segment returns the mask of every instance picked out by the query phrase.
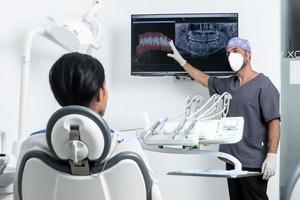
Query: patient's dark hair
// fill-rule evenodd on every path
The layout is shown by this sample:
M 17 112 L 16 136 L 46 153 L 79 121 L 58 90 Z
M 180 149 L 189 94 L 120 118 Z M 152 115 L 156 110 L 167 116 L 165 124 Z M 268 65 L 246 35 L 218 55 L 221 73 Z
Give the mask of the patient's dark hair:
M 75 52 L 73 53 L 69 53 L 64 55 L 56 61 L 50 70 L 49 75 L 49 80 L 51 89 L 56 99 L 61 106 L 74 105 L 79 105 L 83 106 L 88 107 L 93 98 L 98 95 L 99 89 L 102 88 L 105 80 L 105 75 L 103 67 L 101 63 L 96 59 L 89 55 L 82 54 Z

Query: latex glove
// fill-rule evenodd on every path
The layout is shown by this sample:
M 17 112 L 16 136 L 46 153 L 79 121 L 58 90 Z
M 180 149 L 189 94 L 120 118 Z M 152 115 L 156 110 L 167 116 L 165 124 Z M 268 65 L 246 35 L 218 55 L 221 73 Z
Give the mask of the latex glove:
M 270 177 L 275 175 L 276 171 L 276 167 L 277 163 L 276 159 L 277 155 L 276 154 L 268 153 L 266 158 L 262 165 L 262 170 L 263 178 L 264 180 L 268 180 Z
M 169 43 L 173 52 L 173 54 L 168 53 L 167 56 L 173 58 L 175 60 L 182 66 L 185 64 L 186 64 L 186 60 L 182 57 L 176 48 L 172 39 L 170 42 L 169 40 Z

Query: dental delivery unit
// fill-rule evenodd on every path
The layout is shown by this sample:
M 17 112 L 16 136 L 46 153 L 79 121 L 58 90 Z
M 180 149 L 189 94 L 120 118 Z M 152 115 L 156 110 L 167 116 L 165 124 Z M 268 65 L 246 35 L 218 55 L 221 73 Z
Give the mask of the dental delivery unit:
M 163 153 L 184 154 L 195 154 L 215 156 L 234 164 L 235 168 L 232 170 L 196 169 L 180 171 L 169 172 L 168 175 L 199 176 L 220 177 L 235 178 L 260 175 L 260 172 L 251 172 L 242 170 L 242 166 L 240 161 L 231 155 L 222 152 L 210 150 L 202 150 L 199 145 L 218 144 L 231 144 L 239 142 L 242 139 L 244 126 L 244 117 L 227 117 L 227 116 L 232 96 L 226 92 L 221 95 L 214 94 L 208 101 L 204 102 L 204 98 L 198 95 L 194 96 L 188 96 L 185 101 L 185 112 L 173 119 L 163 118 L 155 122 L 147 129 L 142 134 L 142 143 L 144 149 Z

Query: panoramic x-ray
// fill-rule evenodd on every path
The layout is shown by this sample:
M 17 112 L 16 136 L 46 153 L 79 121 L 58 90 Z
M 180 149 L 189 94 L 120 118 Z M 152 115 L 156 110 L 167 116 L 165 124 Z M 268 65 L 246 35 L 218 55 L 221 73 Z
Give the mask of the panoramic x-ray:
M 209 56 L 217 52 L 222 49 L 226 48 L 227 43 L 229 39 L 237 35 L 237 23 L 179 23 L 175 25 L 175 44 L 178 48 L 181 54 L 188 55 L 193 58 Z

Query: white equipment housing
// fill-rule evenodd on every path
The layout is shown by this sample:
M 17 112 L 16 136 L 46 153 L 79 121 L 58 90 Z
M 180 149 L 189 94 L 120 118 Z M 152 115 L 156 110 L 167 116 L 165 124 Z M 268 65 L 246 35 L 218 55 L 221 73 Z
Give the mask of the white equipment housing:
M 169 172 L 168 175 L 195 176 L 222 177 L 235 178 L 260 175 L 260 172 L 255 172 L 243 171 L 241 162 L 231 155 L 217 151 L 201 150 L 201 145 L 214 144 L 231 144 L 239 142 L 243 138 L 244 122 L 244 117 L 226 117 L 228 113 L 231 96 L 230 94 L 225 92 L 223 95 L 213 95 L 207 102 L 202 105 L 199 104 L 204 99 L 198 96 L 187 98 L 185 113 L 181 115 L 184 118 L 172 120 L 165 119 L 155 122 L 150 128 L 146 129 L 142 135 L 143 139 L 143 149 L 162 153 L 185 154 L 194 154 L 215 156 L 219 158 L 222 158 L 234 164 L 235 170 L 197 169 L 191 169 L 180 171 Z
M 84 199 L 95 200 L 103 199 L 108 200 L 152 200 L 152 179 L 145 164 L 140 156 L 134 152 L 126 151 L 120 152 L 110 158 L 111 136 L 111 130 L 103 119 L 98 114 L 87 108 L 79 106 L 68 106 L 59 110 L 52 115 L 48 123 L 46 131 L 46 138 L 51 154 L 37 149 L 28 151 L 21 159 L 18 175 L 17 192 L 19 200 L 80 200 Z M 127 183 L 134 183 L 134 192 L 132 192 L 132 184 Z
M 163 130 L 161 132 L 154 135 L 150 134 L 144 137 L 144 143 L 148 145 L 175 145 L 192 146 L 196 146 L 202 144 L 221 144 L 236 143 L 242 139 L 244 125 L 244 121 L 243 117 L 231 117 L 227 118 L 223 118 L 214 120 L 198 121 L 193 129 L 187 134 L 181 134 L 175 135 L 169 134 Z M 164 126 L 169 128 L 167 129 L 175 129 L 180 122 L 171 122 L 170 124 L 167 124 Z M 186 125 L 189 126 L 190 122 L 187 122 Z M 183 127 L 183 131 L 185 130 Z

